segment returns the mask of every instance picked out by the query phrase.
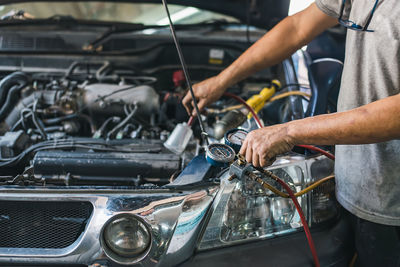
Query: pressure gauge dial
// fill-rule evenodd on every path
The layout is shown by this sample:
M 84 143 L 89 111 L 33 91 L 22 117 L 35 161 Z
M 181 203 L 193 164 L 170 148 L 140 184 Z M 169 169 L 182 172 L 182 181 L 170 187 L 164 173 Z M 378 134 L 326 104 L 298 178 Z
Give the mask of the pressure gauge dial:
M 234 149 L 236 153 L 238 153 L 248 133 L 247 131 L 239 129 L 232 129 L 225 134 L 225 143 Z
M 236 155 L 234 149 L 229 146 L 225 144 L 216 143 L 212 144 L 211 144 L 207 147 L 206 156 L 207 161 L 212 165 L 218 167 L 227 167 L 230 163 L 234 161 L 235 155 Z

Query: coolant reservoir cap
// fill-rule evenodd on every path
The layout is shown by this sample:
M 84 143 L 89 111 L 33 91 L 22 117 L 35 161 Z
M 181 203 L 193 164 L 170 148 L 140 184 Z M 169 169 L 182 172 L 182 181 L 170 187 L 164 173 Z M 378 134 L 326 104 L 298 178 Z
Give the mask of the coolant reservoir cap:
M 228 167 L 231 162 L 233 162 L 236 154 L 232 147 L 229 146 L 225 144 L 215 143 L 211 144 L 207 147 L 206 156 L 207 161 L 212 165 L 216 167 Z
M 248 133 L 247 131 L 240 129 L 232 129 L 226 133 L 224 137 L 225 143 L 226 144 L 234 149 L 235 152 L 238 153 Z

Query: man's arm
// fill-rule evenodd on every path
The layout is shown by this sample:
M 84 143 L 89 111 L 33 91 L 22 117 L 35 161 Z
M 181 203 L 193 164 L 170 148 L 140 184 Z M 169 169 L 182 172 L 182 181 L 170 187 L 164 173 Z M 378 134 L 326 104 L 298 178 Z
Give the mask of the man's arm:
M 227 88 L 233 85 L 254 73 L 261 70 L 276 64 L 287 58 L 300 48 L 308 43 L 324 30 L 337 24 L 337 19 L 331 17 L 322 12 L 314 3 L 304 10 L 292 16 L 286 18 L 265 35 L 244 53 L 233 63 L 218 76 L 223 88 Z
M 359 144 L 376 143 L 396 139 L 400 139 L 400 94 L 398 94 L 360 107 L 349 111 L 312 117 L 287 123 L 264 128 L 249 133 L 242 147 L 240 153 L 246 156 L 246 160 L 256 166 L 265 166 L 271 163 L 274 157 L 290 150 L 294 145 L 303 144 L 329 145 L 344 144 Z
M 323 31 L 328 28 L 337 24 L 337 20 L 325 14 L 313 3 L 306 9 L 292 16 L 288 17 L 283 20 L 239 57 L 236 61 L 218 75 L 193 86 L 199 105 L 200 110 L 220 97 L 226 89 L 256 72 L 268 67 L 276 64 L 287 58 L 297 50 L 306 44 Z M 192 100 L 189 92 L 182 101 L 189 114 L 194 114 Z
M 400 94 L 382 99 L 349 111 L 324 115 L 308 118 L 301 121 L 293 121 L 288 124 L 288 133 L 293 139 L 296 144 L 310 144 L 323 145 L 346 144 L 363 144 L 383 142 L 395 139 L 400 139 Z

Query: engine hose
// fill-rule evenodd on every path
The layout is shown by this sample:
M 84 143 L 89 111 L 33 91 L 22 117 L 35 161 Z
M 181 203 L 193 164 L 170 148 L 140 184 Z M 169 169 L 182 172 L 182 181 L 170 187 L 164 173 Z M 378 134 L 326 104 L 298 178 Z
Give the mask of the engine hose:
M 26 86 L 29 80 L 28 76 L 22 72 L 15 72 L 3 78 L 0 82 L 0 120 L 4 120 L 6 116 L 16 103 L 19 98 L 19 94 L 22 89 Z
M 103 66 L 98 69 L 95 75 L 97 80 L 100 82 L 111 81 L 116 81 L 120 78 L 119 76 L 115 74 L 113 75 L 108 75 L 107 77 L 107 72 L 110 68 L 111 70 L 111 66 L 110 62 L 106 61 Z
M 52 125 L 57 124 L 61 122 L 66 120 L 70 120 L 78 117 L 78 115 L 76 114 L 71 114 L 61 117 L 46 119 L 43 120 L 44 123 L 48 125 Z
M 84 120 L 89 124 L 91 130 L 92 136 L 96 131 L 97 129 L 92 118 L 87 115 L 83 114 L 73 113 L 75 114 L 71 114 L 61 117 L 46 119 L 44 119 L 43 122 L 48 125 L 54 125 L 58 124 L 63 121 L 69 120 L 77 118 L 79 119 L 80 118 Z
M 135 105 L 132 111 L 128 114 L 126 118 L 111 130 L 107 135 L 107 139 L 110 139 L 114 134 L 128 123 L 135 115 L 138 109 L 138 105 Z
M 27 82 L 28 78 L 26 74 L 22 72 L 15 72 L 3 78 L 0 82 L 0 106 L 2 106 L 3 105 L 9 90 L 10 90 L 12 86 L 17 85 L 15 84 L 21 85 Z

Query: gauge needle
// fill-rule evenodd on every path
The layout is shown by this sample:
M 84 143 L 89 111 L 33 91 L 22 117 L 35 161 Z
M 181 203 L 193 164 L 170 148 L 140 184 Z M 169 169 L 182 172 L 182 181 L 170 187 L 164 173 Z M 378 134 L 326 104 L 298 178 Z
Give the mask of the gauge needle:
M 229 152 L 225 150 L 219 149 L 217 149 L 217 151 L 219 155 L 219 156 L 224 157 L 228 157 L 229 156 Z
M 225 156 L 223 152 L 219 150 L 217 150 L 217 154 L 220 156 Z

